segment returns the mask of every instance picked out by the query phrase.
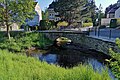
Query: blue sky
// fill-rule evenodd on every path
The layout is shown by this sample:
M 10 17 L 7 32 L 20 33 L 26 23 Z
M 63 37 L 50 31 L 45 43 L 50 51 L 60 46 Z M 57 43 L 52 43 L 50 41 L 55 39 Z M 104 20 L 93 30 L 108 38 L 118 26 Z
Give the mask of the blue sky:
M 102 4 L 103 10 L 104 11 L 106 7 L 107 7 L 111 4 L 113 4 L 117 2 L 119 0 L 95 0 L 97 6 L 99 7 L 100 4 Z M 49 4 L 54 0 L 36 0 L 39 2 L 40 6 L 42 9 L 43 11 L 47 6 L 48 8 Z

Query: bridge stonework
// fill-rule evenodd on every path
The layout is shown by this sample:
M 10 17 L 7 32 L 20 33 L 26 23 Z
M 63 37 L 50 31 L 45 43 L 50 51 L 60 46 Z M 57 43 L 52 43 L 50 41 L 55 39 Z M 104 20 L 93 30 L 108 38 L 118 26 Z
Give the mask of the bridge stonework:
M 44 33 L 46 37 L 48 37 L 50 40 L 54 40 L 59 37 L 66 37 L 70 39 L 75 43 L 79 43 L 81 45 L 89 47 L 91 49 L 99 51 L 104 53 L 108 55 L 109 55 L 109 49 L 111 48 L 116 52 L 120 52 L 120 50 L 117 45 L 113 42 L 104 41 L 100 39 L 89 37 L 88 35 L 77 33 Z

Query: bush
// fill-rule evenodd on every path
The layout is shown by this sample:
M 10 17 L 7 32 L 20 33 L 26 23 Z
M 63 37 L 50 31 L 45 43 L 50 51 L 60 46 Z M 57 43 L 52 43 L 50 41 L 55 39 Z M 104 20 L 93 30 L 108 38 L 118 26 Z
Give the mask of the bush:
M 93 26 L 93 23 L 83 23 L 83 25 L 81 26 L 86 27 Z
M 85 17 L 87 18 L 83 19 L 86 21 L 83 22 L 87 23 L 91 23 L 92 22 L 92 18 Z
M 104 71 L 100 73 L 96 71 L 94 71 L 92 67 L 84 65 L 81 65 L 77 67 L 75 67 L 72 69 L 68 69 L 62 68 L 58 66 L 52 65 L 52 64 L 50 65 L 45 62 L 41 62 L 37 59 L 31 58 L 32 57 L 28 57 L 21 55 L 17 55 L 10 53 L 7 51 L 0 50 L 0 80 L 111 80 L 107 72 L 103 70 Z
M 117 20 L 117 26 L 120 26 L 120 18 L 118 19 Z
M 57 23 L 57 27 L 61 27 L 61 26 L 65 27 L 68 26 L 68 22 L 64 21 L 61 22 L 61 21 Z
M 110 65 L 114 74 L 116 75 L 114 76 L 118 78 L 118 80 L 120 80 L 120 53 L 117 53 L 115 52 L 110 48 L 109 52 L 112 57 L 113 58 L 107 61 L 110 62 Z M 117 38 L 116 41 L 116 43 L 120 49 L 120 39 Z M 113 59 L 114 59 L 114 60 L 113 61 Z
M 40 26 L 37 28 L 40 30 L 48 30 L 52 27 L 55 26 L 55 22 L 53 21 L 45 20 L 41 20 L 40 22 Z
M 0 42 L 0 48 L 3 49 L 7 49 L 11 51 L 19 52 L 24 51 L 24 50 L 29 48 L 33 46 L 40 47 L 41 48 L 45 47 L 46 44 L 50 44 L 52 42 L 50 40 L 46 38 L 43 34 L 39 33 L 22 33 L 15 36 L 16 37 L 11 38 L 11 40 L 6 39 L 8 38 L 4 38 L 2 39 L 1 37 Z

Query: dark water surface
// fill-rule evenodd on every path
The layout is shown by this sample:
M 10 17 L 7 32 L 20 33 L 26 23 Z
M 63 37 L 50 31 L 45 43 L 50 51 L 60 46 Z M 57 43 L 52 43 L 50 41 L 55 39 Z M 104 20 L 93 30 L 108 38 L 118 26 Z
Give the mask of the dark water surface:
M 43 51 L 42 53 L 42 51 L 38 52 L 37 53 L 33 51 L 34 52 L 30 52 L 32 53 L 31 56 L 38 58 L 40 59 L 38 60 L 45 61 L 50 64 L 53 64 L 58 65 L 62 67 L 69 68 L 73 68 L 71 67 L 78 66 L 80 64 L 88 64 L 93 65 L 91 66 L 95 69 L 93 70 L 97 70 L 102 71 L 100 70 L 105 69 L 105 65 L 109 64 L 104 60 L 106 59 L 110 59 L 110 57 L 102 53 L 97 52 L 93 51 L 90 51 L 86 50 L 86 53 L 78 49 L 79 50 L 71 49 L 58 49 L 54 50 L 54 47 L 53 49 L 47 52 Z M 115 80 L 114 77 L 111 72 L 109 68 L 109 73 L 111 77 L 112 78 L 114 79 L 112 80 Z M 43 53 L 44 52 L 46 53 Z

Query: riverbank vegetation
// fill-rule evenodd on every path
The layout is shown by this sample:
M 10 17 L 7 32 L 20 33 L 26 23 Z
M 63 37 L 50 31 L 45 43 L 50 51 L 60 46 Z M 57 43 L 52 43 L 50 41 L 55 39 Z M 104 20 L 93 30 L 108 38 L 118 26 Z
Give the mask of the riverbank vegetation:
M 23 54 L 25 50 L 30 48 L 32 47 L 36 47 L 43 48 L 47 45 L 52 43 L 52 41 L 51 41 L 45 37 L 42 33 L 27 33 L 21 32 L 23 33 L 16 33 L 12 34 L 12 36 L 10 40 L 6 37 L 5 36 L 4 34 L 0 35 L 0 65 L 0 80 L 18 80 L 16 79 L 23 80 L 97 80 L 111 80 L 109 74 L 108 75 L 108 71 L 103 70 L 102 72 L 95 71 L 91 66 L 87 65 L 79 65 L 78 67 L 70 68 L 72 69 L 67 69 L 54 65 L 45 63 L 47 62 L 42 62 L 37 59 L 29 57 L 28 57 L 24 54 Z
M 4 50 L 0 50 L 0 80 L 111 80 L 106 70 L 105 72 L 104 70 L 100 73 L 96 71 L 94 71 L 92 67 L 83 65 L 77 66 L 79 67 L 75 67 L 72 69 L 68 69 L 62 68 L 58 66 L 52 65 L 51 63 L 51 65 L 44 62 L 40 62 L 39 60 L 29 57 L 24 56 L 22 55 L 18 55 L 11 53 L 8 51 Z
M 110 50 L 110 54 L 112 58 L 111 60 L 108 60 L 110 63 L 111 68 L 115 76 L 116 77 L 120 80 L 120 53 L 114 52 L 111 48 Z M 120 39 L 117 38 L 116 41 L 116 43 L 120 49 Z M 115 59 L 114 61 L 112 60 Z
M 47 45 L 51 43 L 51 41 L 45 37 L 42 33 L 31 33 L 23 32 L 21 33 L 16 33 L 16 34 L 14 37 L 15 32 L 13 35 L 10 40 L 6 37 L 4 36 L 6 35 L 1 35 L 0 42 L 0 48 L 2 49 L 6 49 L 13 52 L 22 52 L 26 50 L 24 49 L 28 49 L 32 47 L 36 47 L 43 48 Z

